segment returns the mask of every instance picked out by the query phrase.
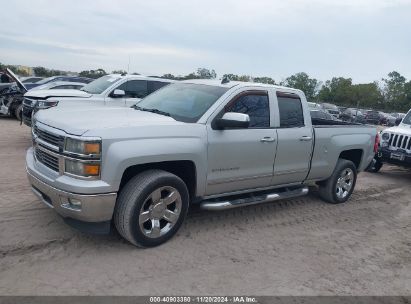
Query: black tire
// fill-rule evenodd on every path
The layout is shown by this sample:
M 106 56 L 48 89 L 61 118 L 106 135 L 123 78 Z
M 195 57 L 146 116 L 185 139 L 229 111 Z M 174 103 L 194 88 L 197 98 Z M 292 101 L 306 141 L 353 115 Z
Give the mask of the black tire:
M 367 167 L 366 171 L 368 172 L 375 173 L 379 172 L 383 165 L 383 162 L 379 159 L 378 158 L 374 158 L 373 162 L 371 163 L 369 167 Z
M 17 106 L 14 111 L 14 115 L 18 121 L 21 121 L 22 117 L 22 112 L 23 106 L 22 104 L 18 106 Z
M 319 184 L 319 194 L 322 199 L 328 203 L 337 204 L 346 202 L 350 197 L 355 187 L 356 182 L 357 178 L 357 170 L 353 162 L 348 160 L 343 159 L 339 159 L 333 173 L 330 178 L 323 182 Z M 337 195 L 337 186 L 338 181 L 342 176 L 345 172 L 349 172 L 350 169 L 352 173 L 352 181 L 351 188 L 347 191 L 345 196 L 343 197 Z
M 162 170 L 148 170 L 137 175 L 130 180 L 122 189 L 118 197 L 114 214 L 114 224 L 120 235 L 133 244 L 139 247 L 153 247 L 161 244 L 173 237 L 181 226 L 187 213 L 189 202 L 189 193 L 186 185 L 178 176 Z M 154 212 L 154 201 L 151 197 L 154 192 L 167 187 L 178 191 L 179 197 L 179 211 L 177 219 L 168 230 L 164 234 L 157 237 L 149 237 L 145 232 L 144 227 L 141 227 L 140 214 L 147 204 L 151 208 L 150 214 Z M 153 219 L 148 219 L 145 224 L 153 225 Z M 166 230 L 164 225 L 159 231 Z M 168 190 L 160 190 L 161 196 L 163 192 Z M 164 221 L 164 219 L 158 220 L 160 228 L 160 221 Z M 166 224 L 171 226 L 171 222 Z M 159 201 L 165 202 L 165 199 Z

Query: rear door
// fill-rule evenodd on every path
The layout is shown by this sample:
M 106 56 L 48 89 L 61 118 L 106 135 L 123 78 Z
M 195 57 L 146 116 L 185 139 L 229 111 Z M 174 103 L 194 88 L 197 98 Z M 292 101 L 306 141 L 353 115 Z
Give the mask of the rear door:
M 274 185 L 302 182 L 308 174 L 313 142 L 312 126 L 305 117 L 302 102 L 300 96 L 294 93 L 285 92 L 277 90 L 276 95 L 280 124 L 277 130 L 278 138 L 276 157 L 274 165 L 274 175 L 271 183 Z

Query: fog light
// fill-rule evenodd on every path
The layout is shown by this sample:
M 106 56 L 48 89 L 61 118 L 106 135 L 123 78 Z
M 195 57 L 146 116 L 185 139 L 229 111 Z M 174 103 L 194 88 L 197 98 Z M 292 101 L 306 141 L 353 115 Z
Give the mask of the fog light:
M 81 208 L 82 203 L 81 202 L 81 201 L 76 199 L 70 198 L 68 198 L 69 204 L 73 206 Z
M 62 197 L 61 200 L 61 207 L 74 211 L 81 211 L 82 207 L 82 202 L 79 200 L 72 198 L 68 198 Z

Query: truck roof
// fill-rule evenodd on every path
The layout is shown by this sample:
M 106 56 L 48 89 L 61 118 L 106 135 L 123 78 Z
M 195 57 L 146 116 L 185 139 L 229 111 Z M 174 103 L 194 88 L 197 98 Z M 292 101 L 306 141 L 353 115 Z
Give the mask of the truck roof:
M 224 83 L 223 84 L 221 80 L 207 79 L 193 79 L 189 80 L 184 80 L 180 82 L 186 83 L 201 84 L 206 85 L 223 87 L 227 88 L 240 87 L 250 87 L 248 86 L 262 87 L 273 88 L 278 89 L 289 90 L 297 92 L 302 92 L 301 90 L 288 87 L 280 86 L 276 85 L 268 84 L 253 82 L 230 81 Z

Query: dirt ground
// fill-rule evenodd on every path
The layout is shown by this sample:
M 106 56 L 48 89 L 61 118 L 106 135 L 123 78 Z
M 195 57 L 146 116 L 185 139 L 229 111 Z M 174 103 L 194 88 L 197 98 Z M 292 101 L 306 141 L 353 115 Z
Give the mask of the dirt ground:
M 69 228 L 54 211 L 44 206 L 31 192 L 25 174 L 25 153 L 31 142 L 29 129 L 15 120 L 0 118 L 0 295 L 264 295 L 411 295 L 411 198 L 410 193 L 411 171 L 387 165 L 379 174 L 361 173 L 352 199 L 347 204 L 331 205 L 320 201 L 314 192 L 307 197 L 215 213 L 192 210 L 178 235 L 162 246 L 152 249 L 138 249 L 128 244 L 117 235 L 103 236 L 86 235 Z

